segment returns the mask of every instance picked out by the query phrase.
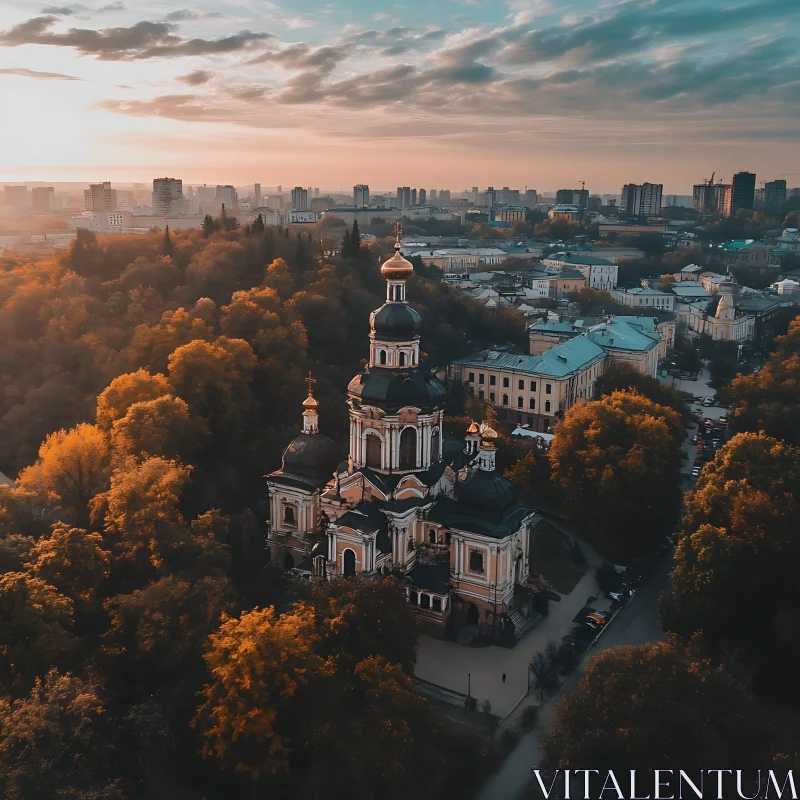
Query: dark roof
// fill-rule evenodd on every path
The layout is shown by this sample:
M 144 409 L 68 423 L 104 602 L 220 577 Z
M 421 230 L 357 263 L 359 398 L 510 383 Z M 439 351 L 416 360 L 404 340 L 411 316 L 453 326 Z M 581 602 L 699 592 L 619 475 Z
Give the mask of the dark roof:
M 386 528 L 386 518 L 381 512 L 377 504 L 364 501 L 347 511 L 334 521 L 336 525 L 349 527 L 364 533 L 372 533 Z
M 422 589 L 426 589 L 435 593 L 443 595 L 447 593 L 450 589 L 450 567 L 449 562 L 433 562 L 425 564 L 419 564 L 408 572 L 407 577 L 414 585 Z
M 282 469 L 267 476 L 270 481 L 304 489 L 308 488 L 315 489 L 324 484 L 331 478 L 341 458 L 340 448 L 329 438 L 321 434 L 313 434 L 301 433 L 289 444 L 284 452 Z
M 427 470 L 420 472 L 397 472 L 384 474 L 367 467 L 361 467 L 355 471 L 364 475 L 374 486 L 388 495 L 392 492 L 403 478 L 411 474 L 424 485 L 429 487 L 438 482 L 450 462 L 446 459 L 435 463 Z
M 503 477 L 499 472 L 480 471 L 458 487 L 458 498 L 460 503 L 476 510 L 494 512 L 500 512 L 518 502 L 517 492 L 509 480 Z
M 399 370 L 391 370 L 384 368 L 376 368 L 372 371 L 368 366 L 364 371 L 354 377 L 348 386 L 348 393 L 365 404 L 394 409 L 412 406 L 427 410 L 440 406 L 446 400 L 446 388 L 431 372 L 421 369 Z
M 493 538 L 502 539 L 516 532 L 524 518 L 534 511 L 517 502 L 500 511 L 482 510 L 447 497 L 440 497 L 428 514 L 428 519 L 444 526 Z
M 417 335 L 422 323 L 419 313 L 411 307 L 404 303 L 393 302 L 385 304 L 371 315 L 371 324 L 377 336 L 384 339 L 408 339 Z

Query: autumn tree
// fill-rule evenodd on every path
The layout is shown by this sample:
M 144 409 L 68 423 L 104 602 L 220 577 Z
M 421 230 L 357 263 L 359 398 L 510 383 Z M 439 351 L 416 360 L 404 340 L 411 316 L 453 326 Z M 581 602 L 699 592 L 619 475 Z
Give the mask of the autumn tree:
M 223 767 L 246 775 L 254 781 L 287 770 L 295 748 L 302 746 L 304 741 L 299 734 L 312 711 L 316 683 L 325 673 L 325 663 L 314 651 L 317 637 L 312 609 L 301 608 L 277 618 L 272 609 L 257 609 L 224 621 L 219 630 L 210 636 L 210 646 L 205 658 L 210 680 L 202 692 L 203 702 L 193 723 L 203 741 L 203 755 L 217 759 Z
M 294 280 L 284 259 L 278 258 L 273 261 L 268 265 L 263 282 L 264 287 L 273 289 L 281 299 L 287 299 L 292 293 Z
M 637 393 L 656 404 L 671 408 L 688 421 L 689 409 L 679 393 L 672 387 L 661 383 L 655 378 L 643 373 L 631 364 L 621 362 L 611 364 L 597 380 L 595 386 L 595 398 L 599 399 L 616 391 L 633 392 Z
M 140 369 L 135 372 L 123 374 L 115 378 L 103 392 L 97 398 L 96 420 L 98 427 L 105 431 L 109 431 L 117 420 L 122 419 L 133 404 L 153 400 L 168 394 L 170 390 L 169 383 L 163 374 L 152 374 L 144 369 Z
M 64 521 L 80 527 L 89 527 L 89 505 L 92 499 L 107 488 L 111 470 L 111 451 L 105 434 L 97 427 L 84 423 L 71 430 L 62 430 L 50 435 L 41 446 L 37 462 L 20 473 L 18 484 L 23 490 L 41 493 L 58 501 Z
M 158 457 L 186 462 L 191 460 L 191 456 L 199 450 L 208 432 L 204 420 L 191 417 L 186 403 L 179 398 L 164 395 L 154 399 L 132 403 L 123 417 L 114 422 L 110 440 L 117 453 L 142 459 Z
M 67 800 L 87 800 L 92 797 L 107 800 L 123 800 L 124 794 L 114 771 L 113 723 L 97 686 L 68 673 L 63 675 L 54 669 L 41 678 L 37 678 L 29 694 L 16 699 L 0 698 L 0 793 L 7 800 L 44 800 L 58 797 Z
M 315 587 L 313 604 L 316 611 L 321 651 L 326 658 L 332 658 L 341 672 L 352 672 L 356 664 L 370 657 L 380 657 L 392 664 L 397 664 L 410 673 L 416 661 L 416 648 L 418 632 L 415 618 L 405 598 L 403 586 L 393 578 L 379 581 L 352 580 L 323 582 Z
M 99 601 L 110 572 L 110 554 L 104 549 L 101 535 L 77 528 L 71 528 L 63 523 L 55 523 L 51 535 L 41 538 L 29 552 L 27 568 L 31 575 L 54 587 L 72 602 L 78 631 L 82 633 L 83 623 L 91 624 L 99 609 Z
M 0 683 L 8 690 L 15 688 L 29 688 L 37 675 L 42 675 L 51 665 L 57 665 L 73 653 L 75 646 L 72 603 L 52 586 L 40 579 L 22 572 L 0 575 Z
M 765 728 L 754 708 L 753 700 L 729 674 L 715 665 L 696 647 L 689 647 L 674 638 L 657 644 L 612 647 L 594 656 L 588 661 L 577 691 L 566 694 L 556 708 L 553 724 L 541 739 L 544 767 L 573 767 L 577 764 L 596 764 L 610 770 L 663 768 L 663 764 L 678 765 L 689 773 L 709 763 L 733 763 L 742 768 L 760 765 L 765 754 Z
M 600 400 L 576 406 L 566 412 L 564 419 L 556 428 L 549 454 L 552 467 L 552 479 L 559 492 L 563 506 L 575 519 L 588 526 L 594 526 L 598 534 L 597 545 L 611 557 L 625 559 L 646 551 L 669 530 L 676 519 L 679 505 L 679 469 L 682 457 L 683 428 L 677 412 L 634 393 L 616 391 Z

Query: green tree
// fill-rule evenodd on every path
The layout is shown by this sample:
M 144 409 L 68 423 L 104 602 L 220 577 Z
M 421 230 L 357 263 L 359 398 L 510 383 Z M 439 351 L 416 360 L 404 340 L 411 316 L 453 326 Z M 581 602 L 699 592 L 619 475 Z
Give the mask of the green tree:
M 265 230 L 265 226 L 263 218 L 260 212 L 257 217 L 254 221 L 252 225 L 251 230 L 254 235 L 258 235 L 263 236 Z
M 171 256 L 173 251 L 173 244 L 170 235 L 169 227 L 167 224 L 165 228 L 164 241 L 162 247 L 162 256 Z
M 594 526 L 598 536 L 596 543 L 610 558 L 625 559 L 645 552 L 669 530 L 676 519 L 679 505 L 679 469 L 682 458 L 683 427 L 676 412 L 636 394 L 616 391 L 600 400 L 576 406 L 569 410 L 557 428 L 549 452 L 552 468 L 552 479 L 560 494 L 563 508 L 578 521 L 587 526 Z
M 205 237 L 209 237 L 216 231 L 218 226 L 215 220 L 207 213 L 204 218 L 202 230 Z

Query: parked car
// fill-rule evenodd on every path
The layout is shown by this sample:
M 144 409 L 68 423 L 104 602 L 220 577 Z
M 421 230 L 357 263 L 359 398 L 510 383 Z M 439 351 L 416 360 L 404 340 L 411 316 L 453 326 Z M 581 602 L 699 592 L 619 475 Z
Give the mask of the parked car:
M 727 426 L 728 422 L 727 416 L 723 414 L 718 420 L 718 424 L 721 426 Z
M 693 444 L 697 444 L 699 440 L 699 438 L 698 434 L 694 434 L 694 435 L 691 440 L 692 445 Z
M 694 397 L 694 403 L 702 404 L 704 399 L 702 396 L 698 396 Z
M 599 614 L 595 613 L 587 615 L 587 621 L 595 623 L 599 626 L 602 626 L 606 624 L 606 619 Z
M 714 399 L 710 397 L 706 397 L 703 401 L 703 406 L 706 407 L 710 407 L 714 405 Z
M 701 467 L 698 465 L 694 465 L 691 471 L 691 476 L 695 478 L 699 476 L 701 472 Z
M 600 625 L 588 619 L 588 617 L 582 621 L 581 625 L 592 630 L 596 631 L 600 629 Z
M 705 445 L 701 442 L 699 442 L 696 446 L 696 452 L 699 453 L 703 452 Z

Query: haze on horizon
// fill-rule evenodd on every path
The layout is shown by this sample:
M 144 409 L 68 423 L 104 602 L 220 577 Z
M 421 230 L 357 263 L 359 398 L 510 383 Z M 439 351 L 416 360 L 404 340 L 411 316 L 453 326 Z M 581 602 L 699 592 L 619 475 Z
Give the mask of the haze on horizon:
M 345 187 L 358 180 L 385 187 L 420 184 L 455 189 L 488 184 L 549 188 L 585 180 L 593 192 L 618 192 L 622 182 L 661 181 L 666 192 L 683 193 L 714 170 L 725 179 L 738 170 L 756 171 L 760 180 L 783 177 L 800 184 L 800 53 L 795 45 L 800 28 L 800 3 L 795 0 L 576 0 L 568 5 L 542 0 L 415 0 L 378 6 L 365 0 L 230 0 L 204 0 L 192 10 L 177 2 L 141 3 L 131 0 L 86 4 L 0 0 L 0 85 L 5 117 L 0 132 L 0 180 L 9 181 L 145 180 L 170 174 L 187 181 Z

